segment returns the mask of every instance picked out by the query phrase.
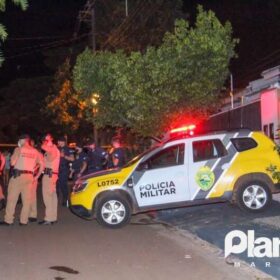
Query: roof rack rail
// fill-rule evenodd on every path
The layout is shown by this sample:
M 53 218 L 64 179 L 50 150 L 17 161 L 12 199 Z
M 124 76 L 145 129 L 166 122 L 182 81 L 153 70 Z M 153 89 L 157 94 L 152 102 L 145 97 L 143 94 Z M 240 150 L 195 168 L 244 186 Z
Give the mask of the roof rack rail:
M 194 138 L 200 136 L 206 136 L 212 134 L 220 134 L 232 132 L 249 131 L 251 132 L 253 130 L 249 128 L 230 128 L 232 129 L 222 130 L 204 130 L 200 132 L 198 132 L 193 135 L 188 134 L 184 134 L 177 136 L 171 137 L 165 141 L 163 142 L 166 143 L 177 140 L 190 138 Z

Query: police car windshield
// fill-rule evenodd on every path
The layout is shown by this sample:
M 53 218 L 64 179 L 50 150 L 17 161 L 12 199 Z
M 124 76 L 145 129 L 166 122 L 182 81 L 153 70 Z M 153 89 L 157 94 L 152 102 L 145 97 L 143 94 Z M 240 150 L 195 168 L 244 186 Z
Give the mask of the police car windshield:
M 154 150 L 158 148 L 160 146 L 153 146 L 153 147 L 149 149 L 138 155 L 131 160 L 125 165 L 122 167 L 124 168 L 128 167 L 134 164 L 147 154 Z

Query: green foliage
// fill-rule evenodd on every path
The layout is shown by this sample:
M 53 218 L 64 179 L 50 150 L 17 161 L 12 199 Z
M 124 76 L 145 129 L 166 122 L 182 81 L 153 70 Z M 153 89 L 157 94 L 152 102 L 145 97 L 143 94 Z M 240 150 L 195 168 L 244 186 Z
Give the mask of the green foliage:
M 18 6 L 23 10 L 26 10 L 28 7 L 28 0 L 12 0 L 13 3 Z M 0 11 L 3 12 L 5 11 L 6 7 L 6 2 L 8 1 L 4 0 L 0 0 Z
M 280 172 L 279 167 L 278 167 L 274 165 L 270 165 L 267 169 L 267 171 L 268 171 L 272 174 L 272 178 L 276 180 L 279 184 L 280 182 Z M 279 156 L 280 156 L 280 145 L 276 145 L 274 149 L 276 150 Z
M 18 6 L 23 10 L 26 10 L 28 7 L 28 0 L 12 0 L 13 3 Z
M 195 114 L 196 118 L 203 118 L 211 108 L 217 104 L 220 91 L 228 74 L 229 60 L 235 56 L 234 49 L 237 43 L 237 39 L 232 39 L 232 29 L 230 23 L 222 24 L 212 11 L 204 11 L 200 5 L 195 25 L 191 27 L 188 22 L 182 19 L 175 22 L 175 28 L 173 32 L 167 32 L 160 47 L 148 47 L 145 53 L 137 52 L 132 52 L 128 55 L 121 51 L 111 52 L 101 52 L 93 53 L 87 49 L 78 57 L 73 73 L 74 79 L 74 86 L 78 93 L 77 97 L 87 105 L 86 115 L 87 119 L 92 121 L 100 127 L 108 125 L 115 126 L 128 126 L 135 132 L 143 136 L 160 134 L 171 127 L 183 116 L 188 120 L 192 119 Z M 94 93 L 99 93 L 100 99 L 97 105 L 91 104 L 91 98 Z M 98 113 L 93 114 L 93 110 Z
M 6 39 L 8 34 L 7 35 L 6 29 L 4 25 L 0 24 L 0 40 L 3 41 Z
M 44 100 L 44 104 L 41 108 L 41 113 L 47 117 L 55 126 L 59 127 L 58 133 L 63 134 L 73 135 L 73 132 L 75 132 L 75 139 L 78 140 L 80 139 L 92 129 L 92 123 L 87 123 L 84 118 L 84 102 L 80 102 L 77 98 L 75 90 L 74 90 L 71 82 L 72 78 L 71 67 L 69 58 L 58 68 L 58 69 L 52 82 L 51 88 L 48 95 Z
M 28 6 L 28 0 L 12 0 L 12 2 L 16 5 L 21 6 L 19 7 L 23 10 L 26 10 Z M 6 40 L 6 39 L 8 35 L 6 29 L 4 25 L 0 24 L 0 42 Z M 6 8 L 6 0 L 0 0 L 0 12 L 4 12 Z M 2 53 L 0 50 L 0 67 L 3 61 Z M 1 46 L 1 42 L 0 44 Z

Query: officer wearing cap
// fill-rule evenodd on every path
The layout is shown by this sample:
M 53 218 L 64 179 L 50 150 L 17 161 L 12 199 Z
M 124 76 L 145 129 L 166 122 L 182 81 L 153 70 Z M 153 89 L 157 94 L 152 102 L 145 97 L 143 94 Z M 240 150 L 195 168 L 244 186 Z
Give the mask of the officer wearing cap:
M 45 151 L 44 158 L 44 162 L 45 166 L 44 173 L 42 181 L 42 187 L 43 199 L 45 207 L 45 216 L 43 221 L 39 222 L 40 225 L 51 225 L 57 222 L 57 208 L 58 202 L 57 198 L 56 185 L 58 179 L 58 175 L 60 163 L 60 152 L 57 147 L 53 142 L 53 138 L 51 134 L 47 134 L 44 139 L 41 148 Z
M 106 151 L 102 148 L 97 146 L 93 139 L 92 140 L 88 142 L 88 146 L 87 146 L 89 150 L 88 152 L 87 165 L 87 174 L 103 170 L 105 165 L 108 158 L 108 155 Z
M 75 149 L 76 152 L 74 161 L 73 161 L 72 165 L 72 169 L 74 174 L 74 178 L 73 179 L 75 180 L 83 175 L 87 167 L 87 163 L 88 157 L 86 153 L 84 152 L 82 147 L 77 146 Z
M 74 161 L 74 156 L 66 144 L 66 138 L 62 137 L 58 139 L 58 148 L 60 152 L 60 158 L 59 171 L 57 185 L 57 192 L 58 196 L 60 191 L 62 194 L 62 206 L 67 206 L 68 198 L 68 186 L 69 166 L 69 162 L 70 162 Z
M 15 150 L 11 158 L 11 165 L 14 166 L 13 175 L 9 181 L 7 202 L 6 211 L 4 219 L 4 222 L 1 222 L 0 225 L 12 225 L 14 220 L 14 216 L 16 204 L 19 197 L 21 195 L 23 205 L 20 216 L 20 225 L 27 225 L 29 213 L 31 205 L 32 189 L 34 180 L 37 180 L 39 176 L 42 172 L 44 168 L 43 162 L 41 157 L 38 151 L 30 145 L 30 138 L 27 134 L 20 137 L 18 142 L 18 146 Z M 38 174 L 34 178 L 34 170 L 37 164 L 39 166 L 39 170 Z
M 111 151 L 110 152 L 110 166 L 108 167 L 115 168 L 120 168 L 124 166 L 125 164 L 125 152 L 123 148 L 124 147 L 121 147 L 120 139 L 116 137 L 112 139 L 112 145 L 113 147 Z

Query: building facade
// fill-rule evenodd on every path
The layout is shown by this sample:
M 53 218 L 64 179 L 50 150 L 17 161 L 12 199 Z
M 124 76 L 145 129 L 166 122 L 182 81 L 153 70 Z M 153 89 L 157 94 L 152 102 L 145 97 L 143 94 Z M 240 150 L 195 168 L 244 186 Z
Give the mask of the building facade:
M 244 89 L 225 99 L 218 113 L 211 115 L 204 125 L 205 129 L 216 130 L 226 130 L 240 128 L 249 128 L 253 130 L 261 130 L 268 136 L 275 141 L 278 141 L 278 132 L 280 128 L 280 65 L 266 70 L 261 73 L 262 78 L 253 81 Z

